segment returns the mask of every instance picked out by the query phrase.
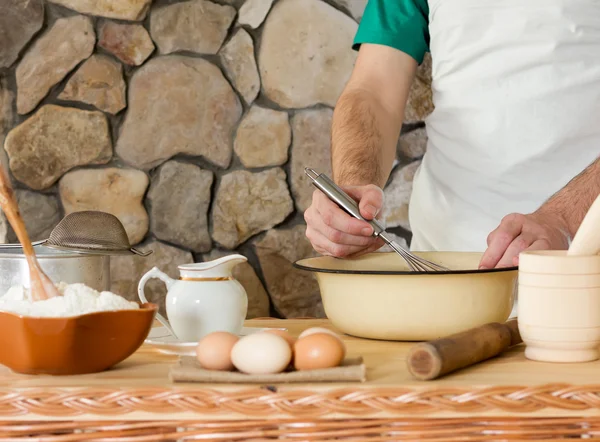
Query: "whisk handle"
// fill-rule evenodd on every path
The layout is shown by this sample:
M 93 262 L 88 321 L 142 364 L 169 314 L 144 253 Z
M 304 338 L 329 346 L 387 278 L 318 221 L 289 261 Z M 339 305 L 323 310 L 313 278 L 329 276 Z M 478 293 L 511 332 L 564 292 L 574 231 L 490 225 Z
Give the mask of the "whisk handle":
M 349 214 L 354 217 L 368 223 L 372 226 L 374 231 L 373 235 L 377 236 L 385 230 L 383 226 L 376 220 L 366 220 L 360 213 L 359 207 L 355 200 L 346 193 L 329 178 L 324 174 L 320 174 L 310 168 L 305 168 L 306 175 L 311 179 L 313 184 L 339 206 Z

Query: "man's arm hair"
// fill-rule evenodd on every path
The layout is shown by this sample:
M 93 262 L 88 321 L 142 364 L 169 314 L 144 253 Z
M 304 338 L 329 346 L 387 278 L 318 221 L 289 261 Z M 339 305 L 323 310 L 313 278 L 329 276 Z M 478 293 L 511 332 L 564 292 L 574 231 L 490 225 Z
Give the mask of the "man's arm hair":
M 545 216 L 550 216 L 559 220 L 572 239 L 573 238 L 588 210 L 600 193 L 600 156 L 582 172 L 574 178 L 565 186 L 546 201 L 536 212 Z
M 332 167 L 334 181 L 342 185 L 359 185 L 374 184 L 383 187 L 391 171 L 396 155 L 396 145 L 402 126 L 404 111 L 417 66 L 415 59 L 400 51 L 386 46 L 370 44 L 362 44 L 352 75 L 337 103 L 334 111 L 332 127 Z

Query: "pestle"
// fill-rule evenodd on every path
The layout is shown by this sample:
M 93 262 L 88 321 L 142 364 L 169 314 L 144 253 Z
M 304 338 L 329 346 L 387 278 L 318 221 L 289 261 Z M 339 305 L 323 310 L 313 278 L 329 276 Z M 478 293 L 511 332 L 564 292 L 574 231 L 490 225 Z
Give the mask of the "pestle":
M 446 337 L 431 341 L 417 344 L 410 349 L 407 358 L 408 371 L 418 380 L 432 380 L 452 372 L 478 363 L 496 356 L 503 352 L 510 347 L 522 342 L 519 332 L 516 318 L 503 323 L 490 323 Z
M 56 287 L 47 275 L 43 271 L 40 266 L 37 259 L 23 220 L 20 214 L 12 186 L 4 168 L 0 164 L 0 204 L 22 247 L 28 264 L 30 277 L 30 288 L 31 300 L 36 301 L 43 300 L 60 295 Z
M 597 255 L 600 251 L 600 196 L 598 196 L 588 210 L 569 247 L 567 254 L 569 256 Z

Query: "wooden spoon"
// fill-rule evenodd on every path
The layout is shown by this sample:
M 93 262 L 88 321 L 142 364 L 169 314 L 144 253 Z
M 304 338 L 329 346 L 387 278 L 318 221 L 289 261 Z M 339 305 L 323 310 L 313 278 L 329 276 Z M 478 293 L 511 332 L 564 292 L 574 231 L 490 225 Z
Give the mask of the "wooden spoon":
M 23 248 L 28 264 L 30 276 L 30 295 L 32 300 L 37 301 L 43 300 L 60 295 L 55 285 L 43 271 L 38 262 L 32 245 L 26 230 L 24 222 L 20 214 L 11 183 L 3 167 L 0 164 L 0 205 Z

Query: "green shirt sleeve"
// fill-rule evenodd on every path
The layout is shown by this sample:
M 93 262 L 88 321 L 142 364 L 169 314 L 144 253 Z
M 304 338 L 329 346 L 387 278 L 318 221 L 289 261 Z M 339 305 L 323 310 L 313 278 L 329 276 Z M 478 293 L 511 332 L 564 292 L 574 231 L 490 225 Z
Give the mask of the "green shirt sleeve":
M 429 38 L 428 19 L 429 9 L 427 0 L 369 0 L 357 31 L 352 48 L 358 50 L 362 43 L 369 43 L 389 46 L 399 50 L 411 56 L 420 64 L 422 63 L 425 53 L 429 51 Z

